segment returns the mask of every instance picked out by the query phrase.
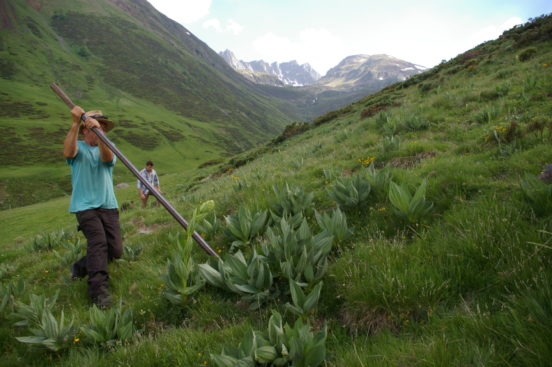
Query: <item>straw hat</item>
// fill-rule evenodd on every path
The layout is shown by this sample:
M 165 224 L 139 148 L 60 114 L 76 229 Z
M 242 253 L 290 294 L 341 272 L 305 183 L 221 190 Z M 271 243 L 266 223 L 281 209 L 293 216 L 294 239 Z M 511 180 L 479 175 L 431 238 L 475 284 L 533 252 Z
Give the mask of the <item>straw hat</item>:
M 88 117 L 90 117 L 95 119 L 102 125 L 104 133 L 105 132 L 107 132 L 114 128 L 115 125 L 113 121 L 109 120 L 107 116 L 104 116 L 101 110 L 90 110 L 92 111 L 88 111 L 84 114 Z M 80 131 L 84 126 L 84 124 L 81 124 Z

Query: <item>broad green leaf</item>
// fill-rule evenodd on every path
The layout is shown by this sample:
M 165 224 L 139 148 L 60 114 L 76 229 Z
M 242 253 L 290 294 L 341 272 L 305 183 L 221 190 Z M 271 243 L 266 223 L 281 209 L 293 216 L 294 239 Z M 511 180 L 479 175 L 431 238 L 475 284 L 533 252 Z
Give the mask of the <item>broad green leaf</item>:
M 323 283 L 321 280 L 314 288 L 309 294 L 306 298 L 304 302 L 303 307 L 304 312 L 308 312 L 307 313 L 317 305 L 320 295 Z
M 269 363 L 273 361 L 277 356 L 277 351 L 275 350 L 277 349 L 272 346 L 265 346 L 258 348 L 255 350 L 255 354 L 254 356 L 256 361 L 263 364 Z
M 198 267 L 199 272 L 201 275 L 206 281 L 208 283 L 214 286 L 221 288 L 225 288 L 225 284 L 223 279 L 220 273 L 208 264 L 199 264 Z

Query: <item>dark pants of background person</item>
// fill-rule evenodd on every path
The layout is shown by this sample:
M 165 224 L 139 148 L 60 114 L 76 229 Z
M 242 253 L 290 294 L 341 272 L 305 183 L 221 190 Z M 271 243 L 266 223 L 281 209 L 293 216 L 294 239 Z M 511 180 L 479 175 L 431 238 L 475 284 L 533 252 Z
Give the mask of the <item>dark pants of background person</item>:
M 119 223 L 119 213 L 117 209 L 108 209 L 96 208 L 75 213 L 80 229 L 86 237 L 88 242 L 86 255 L 74 264 L 74 275 L 81 277 L 88 275 L 88 288 L 91 299 L 94 300 L 108 295 L 108 262 L 121 257 L 123 252 L 123 247 Z

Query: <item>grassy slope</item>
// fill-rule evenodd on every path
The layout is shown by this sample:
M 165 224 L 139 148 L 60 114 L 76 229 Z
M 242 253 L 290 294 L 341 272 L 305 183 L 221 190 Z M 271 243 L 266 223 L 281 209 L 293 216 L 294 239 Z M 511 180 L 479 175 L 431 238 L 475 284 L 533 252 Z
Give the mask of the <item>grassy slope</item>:
M 88 2 L 65 1 L 45 2 L 36 11 L 27 0 L 7 3 L 12 25 L 0 31 L 0 127 L 2 134 L 0 200 L 2 208 L 23 205 L 58 196 L 67 192 L 68 184 L 60 153 L 69 115 L 66 107 L 47 87 L 53 81 L 58 82 L 75 102 L 88 109 L 101 109 L 120 124 L 111 135 L 132 161 L 139 165 L 149 158 L 161 164 L 160 171 L 191 171 L 203 162 L 246 149 L 278 133 L 290 117 L 281 112 L 286 106 L 275 107 L 267 95 L 233 71 L 208 47 L 184 29 L 157 12 L 145 1 L 117 1 L 125 11 L 108 1 Z M 12 170 L 17 170 L 22 180 L 13 177 Z M 48 189 L 32 182 L 47 182 Z M 37 171 L 49 170 L 50 174 L 44 176 Z
M 551 17 L 538 28 L 533 24 L 470 51 L 418 77 L 396 85 L 329 116 L 326 122 L 276 146 L 247 154 L 258 158 L 228 174 L 201 182 L 179 174 L 162 177 L 162 185 L 177 208 L 188 218 L 192 208 L 207 199 L 215 200 L 218 217 L 232 213 L 240 206 L 265 208 L 273 184 L 294 183 L 314 193 L 317 210 L 327 210 L 335 205 L 326 192 L 337 176 L 363 170 L 358 160 L 376 156 L 376 165 L 390 164 L 394 181 L 416 184 L 426 177 L 429 183 L 427 196 L 435 205 L 430 217 L 410 230 L 393 215 L 389 202 L 376 202 L 346 214 L 356 233 L 331 260 L 318 311 L 319 321 L 329 325 L 327 366 L 471 366 L 547 366 L 552 356 L 550 347 L 552 314 L 552 281 L 550 247 L 551 215 L 536 216 L 521 194 L 519 183 L 524 174 L 536 175 L 545 163 L 551 163 L 552 116 L 552 45 L 550 41 Z M 25 334 L 4 320 L 0 329 L 5 364 L 110 366 L 118 363 L 139 366 L 200 365 L 224 346 L 236 345 L 249 328 L 264 329 L 271 308 L 283 309 L 277 302 L 253 313 L 242 310 L 234 297 L 212 289 L 202 291 L 184 311 L 177 310 L 162 299 L 161 275 L 166 271 L 166 258 L 174 245 L 168 235 L 180 229 L 161 208 L 130 209 L 121 213 L 126 246 L 146 246 L 137 261 L 112 263 L 113 295 L 134 310 L 136 322 L 144 329 L 142 337 L 107 354 L 101 349 L 77 347 L 60 356 L 43 354 L 15 341 L 12 336 Z M 1 281 L 25 279 L 29 292 L 47 295 L 59 289 L 58 307 L 81 324 L 87 323 L 86 282 L 70 282 L 67 268 L 60 266 L 51 251 L 31 252 L 26 247 L 36 235 L 74 226 L 74 220 L 63 212 L 67 198 L 2 212 L 1 264 L 12 266 Z M 393 130 L 402 143 L 394 150 L 385 145 L 385 132 Z M 213 247 L 228 252 L 229 240 L 222 234 L 209 241 Z M 120 202 L 135 201 L 133 187 L 118 193 Z M 537 53 L 528 61 L 518 61 L 518 56 L 532 46 Z M 197 173 L 202 177 L 215 170 L 208 167 Z M 360 118 L 382 108 L 387 110 L 371 117 Z M 196 247 L 195 258 L 201 262 L 205 257 Z M 535 30 L 547 29 L 544 42 Z M 141 235 L 140 227 L 154 232 Z M 545 126 L 541 133 L 535 126 Z

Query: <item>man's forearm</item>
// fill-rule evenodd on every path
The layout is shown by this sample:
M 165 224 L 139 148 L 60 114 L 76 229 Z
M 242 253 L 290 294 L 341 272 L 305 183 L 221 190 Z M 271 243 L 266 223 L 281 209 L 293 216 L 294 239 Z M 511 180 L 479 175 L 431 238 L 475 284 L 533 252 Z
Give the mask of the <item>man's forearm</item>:
M 74 158 L 76 155 L 78 150 L 77 146 L 77 142 L 79 129 L 79 123 L 73 123 L 65 139 L 64 144 L 64 149 L 63 153 L 65 158 Z
M 98 143 L 100 154 L 100 158 L 102 161 L 103 162 L 109 162 L 113 161 L 114 157 L 113 152 L 100 140 Z

